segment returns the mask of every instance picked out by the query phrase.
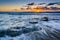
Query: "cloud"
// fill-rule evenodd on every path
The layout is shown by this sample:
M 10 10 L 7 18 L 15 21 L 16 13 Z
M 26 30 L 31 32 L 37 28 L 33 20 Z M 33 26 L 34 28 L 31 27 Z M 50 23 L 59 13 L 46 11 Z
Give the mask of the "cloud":
M 28 3 L 30 4 L 26 4 L 29 5 L 34 5 L 34 3 Z

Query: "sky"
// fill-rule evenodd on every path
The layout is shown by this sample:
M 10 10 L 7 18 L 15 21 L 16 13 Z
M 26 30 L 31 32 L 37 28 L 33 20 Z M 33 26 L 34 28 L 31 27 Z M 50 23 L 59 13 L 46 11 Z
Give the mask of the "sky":
M 7 9 L 5 10 L 10 9 L 16 9 L 14 8 L 19 9 L 21 6 L 22 8 L 22 4 L 23 5 L 34 2 L 35 3 L 51 3 L 56 2 L 60 2 L 60 0 L 0 0 L 0 10 L 2 10 Z

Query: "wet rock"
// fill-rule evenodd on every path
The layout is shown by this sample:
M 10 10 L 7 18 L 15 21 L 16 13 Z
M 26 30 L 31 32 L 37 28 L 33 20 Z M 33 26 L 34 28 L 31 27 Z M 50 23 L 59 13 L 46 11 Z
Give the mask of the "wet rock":
M 33 31 L 29 28 L 25 28 L 21 31 L 23 31 L 23 33 L 28 33 Z
M 31 24 L 37 24 L 38 22 L 38 18 L 32 18 L 34 19 L 30 19 L 29 22 Z
M 48 18 L 49 17 L 44 17 L 40 19 L 43 21 L 49 21 Z
M 22 27 L 13 27 L 10 29 L 20 29 Z
M 37 24 L 39 22 L 28 22 L 31 24 Z
M 34 31 L 38 31 L 38 29 L 34 27 L 35 28 L 25 28 L 22 30 L 24 34 L 25 33 L 29 33 Z
M 42 30 L 41 26 L 39 29 Z
M 23 33 L 21 31 L 17 31 L 11 30 L 7 30 L 6 33 L 6 35 L 13 37 L 15 37 L 21 35 Z
M 4 30 L 0 30 L 0 37 L 4 37 L 5 35 L 5 31 Z

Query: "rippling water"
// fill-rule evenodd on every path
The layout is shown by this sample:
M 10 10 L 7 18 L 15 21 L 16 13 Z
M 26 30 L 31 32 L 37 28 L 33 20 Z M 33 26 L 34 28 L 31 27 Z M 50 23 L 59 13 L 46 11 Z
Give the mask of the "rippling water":
M 60 13 L 19 13 L 11 12 L 7 12 L 3 13 L 5 12 L 0 12 L 0 40 L 60 40 Z M 23 15 L 22 16 L 22 14 L 23 14 Z M 29 15 L 28 16 L 28 14 L 29 14 Z M 34 14 L 34 15 L 33 16 L 33 14 Z M 39 15 L 38 16 L 38 14 L 39 14 Z M 47 18 L 44 18 L 45 17 Z

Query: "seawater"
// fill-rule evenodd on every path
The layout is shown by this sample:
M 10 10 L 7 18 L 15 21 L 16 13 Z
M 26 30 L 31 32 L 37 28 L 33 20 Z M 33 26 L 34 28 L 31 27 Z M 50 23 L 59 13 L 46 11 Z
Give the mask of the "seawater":
M 0 12 L 0 36 L 2 35 L 2 37 L 0 37 L 0 40 L 59 40 L 60 39 L 60 13 L 29 13 L 29 12 Z M 30 21 L 33 21 L 34 22 L 34 21 L 37 21 L 38 22 L 33 24 L 32 23 L 29 23 Z M 44 21 L 44 17 L 47 17 L 48 18 L 48 21 Z M 12 35 L 12 33 L 15 34 L 14 37 L 11 36 Z M 11 30 L 7 32 L 7 30 Z M 14 32 L 10 32 L 12 30 L 12 31 L 14 31 Z M 1 34 L 1 33 L 3 33 L 3 34 Z M 4 31 L 2 32 L 2 31 Z M 9 34 L 8 33 L 9 32 Z M 15 33 L 17 33 L 15 34 Z M 18 27 L 18 28 L 17 27 Z M 15 32 L 15 33 L 14 33 Z M 19 34 L 18 33 L 19 33 Z M 7 34 L 8 34 L 8 35 Z M 17 35 L 16 34 L 17 34 Z M 16 35 L 16 36 L 15 35 Z

